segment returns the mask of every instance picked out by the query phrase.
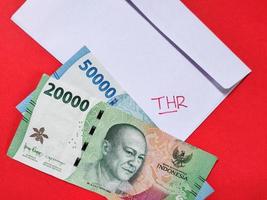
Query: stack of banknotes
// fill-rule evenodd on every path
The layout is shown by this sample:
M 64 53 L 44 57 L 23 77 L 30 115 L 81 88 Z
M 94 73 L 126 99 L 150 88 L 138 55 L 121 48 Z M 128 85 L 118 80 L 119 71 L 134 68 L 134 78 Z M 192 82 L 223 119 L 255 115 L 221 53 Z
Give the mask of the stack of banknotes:
M 197 199 L 200 190 L 217 159 L 216 157 L 202 150 L 169 135 L 158 128 L 135 102 L 111 76 L 86 47 L 83 47 L 51 76 L 43 75 L 36 88 L 18 107 L 23 116 L 7 154 L 14 159 L 48 174 L 91 191 L 97 192 L 108 199 L 143 200 L 190 200 Z

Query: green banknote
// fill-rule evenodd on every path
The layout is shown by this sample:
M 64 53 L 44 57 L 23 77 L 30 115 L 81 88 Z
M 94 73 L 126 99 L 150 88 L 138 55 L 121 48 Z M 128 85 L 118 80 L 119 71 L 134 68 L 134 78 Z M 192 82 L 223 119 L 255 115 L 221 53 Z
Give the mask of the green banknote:
M 142 200 L 179 199 L 195 199 L 202 185 L 216 161 L 216 157 L 210 154 L 177 139 L 163 132 L 156 127 L 132 116 L 105 103 L 91 97 L 86 93 L 64 82 L 44 75 L 33 95 L 8 151 L 9 156 L 23 163 L 56 177 L 84 188 L 101 194 L 109 199 L 138 199 Z

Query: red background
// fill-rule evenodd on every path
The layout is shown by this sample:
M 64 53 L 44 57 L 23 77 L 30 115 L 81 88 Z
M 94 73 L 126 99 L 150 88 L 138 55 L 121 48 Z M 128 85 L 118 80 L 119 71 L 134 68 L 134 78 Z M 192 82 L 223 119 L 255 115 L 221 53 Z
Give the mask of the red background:
M 208 179 L 209 183 L 215 188 L 216 192 L 209 198 L 210 200 L 267 199 L 267 135 L 266 131 L 267 125 L 266 115 L 267 111 L 267 69 L 266 65 L 267 51 L 267 5 L 266 1 L 260 0 L 251 1 L 247 0 L 234 0 L 230 1 L 220 0 L 184 0 L 183 2 L 224 42 L 250 67 L 253 71 L 209 117 L 194 133 L 187 141 L 218 156 L 219 160 Z M 10 19 L 11 15 L 20 7 L 25 0 L 0 0 L 0 93 L 1 112 L 0 121 L 0 199 L 47 199 L 51 200 L 66 199 L 82 199 L 99 200 L 104 198 L 98 195 L 54 178 L 15 161 L 6 156 L 7 149 L 13 137 L 22 115 L 14 108 L 37 84 L 42 73 L 52 74 L 61 64 L 34 41 L 16 25 Z

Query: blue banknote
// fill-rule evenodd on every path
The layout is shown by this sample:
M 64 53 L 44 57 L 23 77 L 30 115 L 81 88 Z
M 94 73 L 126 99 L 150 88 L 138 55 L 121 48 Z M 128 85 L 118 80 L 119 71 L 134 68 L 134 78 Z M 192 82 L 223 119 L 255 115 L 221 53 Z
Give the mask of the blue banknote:
M 148 123 L 154 124 L 153 123 L 150 119 L 144 112 L 129 95 L 125 92 L 121 92 L 116 94 L 116 90 L 115 89 L 110 87 L 108 91 L 107 89 L 105 95 L 103 95 L 105 99 L 109 104 L 130 114 L 137 118 L 138 118 Z M 64 74 L 74 66 L 77 61 L 86 56 L 92 53 L 90 51 L 87 47 L 83 47 L 55 72 L 52 75 L 54 78 L 59 79 L 64 76 Z M 206 181 L 201 188 L 196 198 L 196 200 L 201 200 L 206 198 L 215 191 L 213 189 Z M 16 108 L 22 113 L 26 111 L 27 106 L 31 99 L 32 93 L 26 97 L 22 102 L 18 104 Z M 112 83 L 116 82 L 113 80 L 109 82 L 108 81 L 104 82 L 107 84 L 102 84 L 103 88 L 107 88 L 104 86 L 110 86 L 110 82 Z M 89 62 L 82 62 L 85 63 L 84 66 L 80 66 L 80 70 L 84 70 L 87 64 L 90 65 L 90 61 L 86 60 Z M 100 88 L 102 87 L 98 87 L 98 92 L 100 93 L 104 91 Z M 94 71 L 90 71 L 91 74 L 87 74 L 88 78 L 92 74 L 94 74 Z M 94 84 L 94 80 L 90 83 Z M 88 87 L 90 86 L 88 83 Z M 118 85 L 118 83 L 115 84 Z

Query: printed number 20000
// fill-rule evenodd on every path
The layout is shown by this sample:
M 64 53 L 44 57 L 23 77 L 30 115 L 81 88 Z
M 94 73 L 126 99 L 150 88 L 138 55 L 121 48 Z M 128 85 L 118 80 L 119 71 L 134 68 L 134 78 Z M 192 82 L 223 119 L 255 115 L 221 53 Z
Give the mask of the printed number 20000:
M 83 99 L 79 96 L 73 96 L 72 92 L 68 91 L 65 92 L 63 88 L 61 87 L 56 87 L 55 84 L 54 84 L 50 82 L 50 83 L 47 84 L 52 87 L 47 90 L 43 93 L 49 96 L 53 97 L 58 100 L 60 100 L 61 99 L 63 103 L 67 104 L 70 103 L 72 107 L 76 108 L 79 107 L 79 108 L 82 112 L 86 111 L 89 107 L 90 103 L 88 100 L 81 100 Z

